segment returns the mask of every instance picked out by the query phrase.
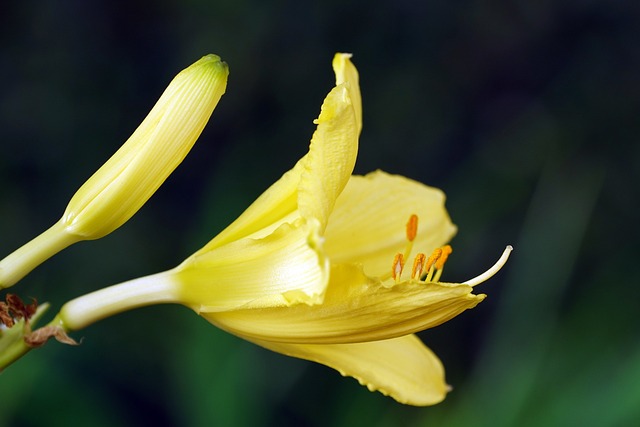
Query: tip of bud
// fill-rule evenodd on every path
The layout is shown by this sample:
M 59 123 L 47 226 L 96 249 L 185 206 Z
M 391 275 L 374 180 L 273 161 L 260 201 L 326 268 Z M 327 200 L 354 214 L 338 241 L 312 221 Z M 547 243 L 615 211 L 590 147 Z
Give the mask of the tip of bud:
M 220 62 L 221 61 L 221 57 L 217 55 L 213 54 L 207 54 L 202 57 L 201 60 L 207 60 L 216 62 Z
M 229 73 L 229 68 L 227 63 L 223 61 L 220 56 L 213 54 L 207 54 L 182 71 L 183 73 L 189 70 L 198 69 L 208 70 L 212 71 L 217 74 L 218 73 L 222 74 L 226 78 Z
M 204 56 L 198 61 L 194 64 L 203 63 L 210 63 L 210 64 L 220 68 L 228 71 L 228 64 L 222 60 L 220 56 L 213 54 L 208 54 Z

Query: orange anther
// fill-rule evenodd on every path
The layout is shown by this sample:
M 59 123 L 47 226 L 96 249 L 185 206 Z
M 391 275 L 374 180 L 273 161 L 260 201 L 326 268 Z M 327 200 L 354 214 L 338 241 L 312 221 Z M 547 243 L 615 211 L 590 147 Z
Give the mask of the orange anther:
M 430 270 L 434 263 L 436 263 L 441 256 L 443 252 L 442 248 L 436 248 L 432 253 L 427 260 L 425 267 L 425 270 Z
M 399 281 L 402 272 L 404 267 L 404 258 L 403 254 L 399 253 L 395 255 L 392 266 L 392 276 L 395 281 Z
M 418 216 L 414 214 L 412 214 L 409 219 L 406 225 L 406 236 L 408 241 L 413 242 L 417 234 L 418 220 Z
M 425 266 L 426 256 L 424 253 L 419 253 L 415 258 L 412 270 L 411 277 L 413 279 L 417 277 L 420 278 L 420 275 L 421 276 Z
M 440 256 L 435 263 L 435 268 L 439 270 L 443 269 L 445 263 L 448 257 L 452 252 L 452 248 L 450 245 L 446 245 L 441 248 L 442 252 Z

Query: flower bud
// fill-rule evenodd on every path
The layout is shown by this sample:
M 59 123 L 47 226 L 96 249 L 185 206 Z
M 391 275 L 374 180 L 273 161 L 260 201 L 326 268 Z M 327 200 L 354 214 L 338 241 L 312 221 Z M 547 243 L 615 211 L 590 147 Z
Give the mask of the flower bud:
M 177 75 L 169 85 L 149 114 L 127 141 L 73 196 L 62 218 L 63 223 L 68 231 L 85 239 L 95 239 L 105 236 L 125 223 L 151 196 L 185 157 L 199 136 L 225 90 L 228 73 L 227 65 L 214 55 L 207 55 Z
M 61 219 L 44 232 L 5 258 L 0 263 L 0 289 L 10 287 L 45 260 L 75 242 L 100 238 L 110 233 L 122 225 L 137 212 L 185 157 L 199 136 L 226 88 L 228 66 L 217 55 L 207 55 L 178 74 L 169 85 L 146 118 L 119 150 L 96 172 L 81 187 L 71 199 Z

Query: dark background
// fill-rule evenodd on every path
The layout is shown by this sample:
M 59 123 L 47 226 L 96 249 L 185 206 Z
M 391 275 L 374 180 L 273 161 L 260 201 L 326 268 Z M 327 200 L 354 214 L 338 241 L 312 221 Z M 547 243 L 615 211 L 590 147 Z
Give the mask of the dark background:
M 0 257 L 9 253 L 59 219 L 71 195 L 129 136 L 176 73 L 205 54 L 216 53 L 228 62 L 231 71 L 227 93 L 189 156 L 145 207 L 121 229 L 98 241 L 80 243 L 54 257 L 20 282 L 12 291 L 53 303 L 52 314 L 67 300 L 105 286 L 173 267 L 210 239 L 305 153 L 322 99 L 334 84 L 330 63 L 335 51 L 353 52 L 361 77 L 365 121 L 356 173 L 381 168 L 442 188 L 448 195 L 448 210 L 459 228 L 444 279 L 463 282 L 491 265 L 507 243 L 516 249 L 505 270 L 479 289 L 490 296 L 480 306 L 420 336 L 442 359 L 454 390 L 442 404 L 429 408 L 404 407 L 325 367 L 274 354 L 219 331 L 181 306 L 148 307 L 106 320 L 73 335 L 84 340 L 77 349 L 51 342 L 0 374 L 0 426 L 116 426 L 403 425 L 478 426 L 629 426 L 640 418 L 639 270 L 640 79 L 639 6 L 635 1 L 380 1 L 306 3 L 297 1 L 37 1 L 3 2 L 0 8 Z

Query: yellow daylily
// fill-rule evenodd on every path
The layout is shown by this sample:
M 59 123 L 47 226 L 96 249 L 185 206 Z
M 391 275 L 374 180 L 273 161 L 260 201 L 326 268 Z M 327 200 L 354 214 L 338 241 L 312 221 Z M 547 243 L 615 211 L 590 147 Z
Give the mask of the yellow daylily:
M 179 73 L 171 82 L 148 115 L 131 136 L 111 158 L 83 184 L 70 201 L 61 219 L 50 228 L 0 262 L 0 289 L 13 285 L 38 265 L 59 251 L 78 241 L 95 239 L 105 236 L 119 227 L 135 214 L 182 161 L 196 141 L 225 90 L 228 73 L 227 65 L 216 55 L 207 55 Z
M 441 362 L 413 333 L 441 324 L 483 300 L 485 295 L 472 294 L 474 285 L 487 279 L 505 263 L 508 249 L 493 269 L 473 280 L 459 284 L 438 281 L 450 247 L 442 246 L 457 232 L 444 206 L 443 192 L 403 177 L 377 171 L 365 176 L 352 176 L 362 118 L 357 72 L 348 54 L 337 54 L 333 63 L 337 84 L 325 99 L 307 155 L 256 200 L 236 221 L 174 269 L 113 286 L 66 303 L 57 319 L 68 330 L 78 329 L 118 311 L 152 303 L 175 302 L 188 306 L 215 325 L 259 345 L 284 354 L 322 363 L 357 379 L 371 390 L 378 390 L 405 404 L 428 405 L 440 402 L 448 391 Z M 404 271 L 404 260 L 416 255 L 413 267 Z

